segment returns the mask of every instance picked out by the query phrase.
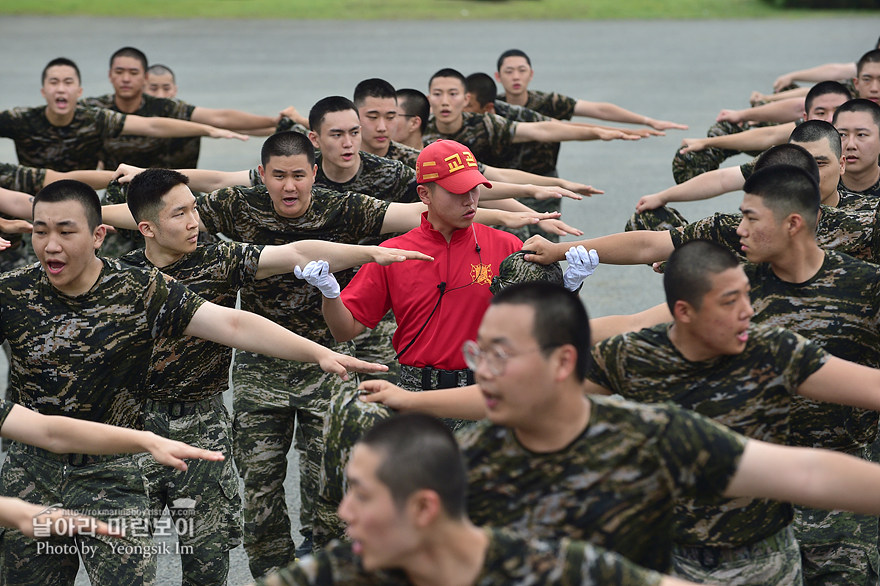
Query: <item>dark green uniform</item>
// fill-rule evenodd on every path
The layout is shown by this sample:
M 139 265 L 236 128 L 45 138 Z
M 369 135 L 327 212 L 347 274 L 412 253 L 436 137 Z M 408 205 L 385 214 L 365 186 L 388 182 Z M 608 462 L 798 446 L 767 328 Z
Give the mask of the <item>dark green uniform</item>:
M 388 150 L 385 155 L 385 158 L 387 158 L 399 161 L 412 168 L 415 169 L 418 156 L 419 150 L 395 141 L 391 141 Z
M 104 259 L 102 272 L 92 289 L 74 298 L 60 293 L 50 284 L 40 264 L 0 275 L 3 294 L 0 298 L 0 334 L 10 342 L 12 352 L 10 386 L 17 388 L 21 404 L 46 415 L 63 415 L 128 427 L 139 427 L 143 387 L 155 338 L 181 336 L 203 300 L 178 283 L 167 282 L 157 270 L 124 269 L 118 262 Z M 53 539 L 51 543 L 67 547 L 62 551 L 41 549 L 40 541 L 24 537 L 21 533 L 7 528 L 0 539 L 0 584 L 72 584 L 79 565 L 76 550 L 78 546 L 92 582 L 103 584 L 151 584 L 155 574 L 155 556 L 151 554 L 147 510 L 149 506 L 145 483 L 133 456 L 60 455 L 14 442 L 0 473 L 0 493 L 47 505 L 60 504 L 110 522 L 130 525 L 125 539 L 82 536 Z
M 138 136 L 123 136 L 104 141 L 101 156 L 105 168 L 114 169 L 122 162 L 140 167 L 179 168 L 197 168 L 201 137 L 165 138 Z M 164 117 L 190 121 L 195 107 L 176 99 L 159 98 L 143 93 L 139 109 L 130 114 L 145 117 Z M 115 93 L 81 100 L 84 105 L 121 112 L 115 103 Z
M 4 399 L 0 398 L 0 430 L 2 430 L 3 425 L 11 410 L 13 406 L 13 403 Z
M 711 418 L 748 437 L 777 444 L 790 444 L 790 420 L 796 388 L 827 361 L 827 353 L 804 338 L 781 328 L 752 326 L 745 350 L 738 355 L 724 355 L 703 361 L 689 361 L 675 348 L 668 335 L 669 323 L 612 337 L 595 345 L 592 350 L 593 360 L 586 378 L 630 400 L 648 403 L 670 401 Z M 791 505 L 771 500 L 739 498 L 709 503 L 684 498 L 676 507 L 674 530 L 676 574 L 691 580 L 729 583 L 735 572 L 736 584 L 797 583 L 801 578 L 799 553 L 793 536 L 774 551 L 751 555 L 754 544 L 775 536 L 791 523 L 793 516 Z M 688 560 L 696 562 L 697 572 L 690 572 Z
M 512 430 L 483 421 L 457 434 L 469 471 L 468 515 L 479 525 L 506 527 L 540 539 L 572 538 L 585 540 L 617 552 L 643 566 L 662 571 L 670 569 L 675 502 L 682 497 L 720 497 L 735 472 L 747 439 L 700 415 L 672 406 L 648 406 L 606 397 L 588 397 L 591 407 L 590 419 L 584 432 L 564 449 L 550 453 L 532 453 L 520 445 Z
M 125 115 L 110 110 L 80 106 L 75 108 L 73 121 L 69 125 L 61 127 L 53 126 L 46 117 L 46 106 L 30 108 L 16 108 L 0 112 L 0 135 L 14 140 L 19 164 L 39 168 L 48 168 L 59 171 L 69 171 L 81 169 L 96 169 L 99 159 L 99 155 L 104 139 L 120 137 L 125 121 Z
M 228 551 L 241 543 L 241 499 L 233 458 L 229 457 L 222 464 L 201 460 L 192 461 L 185 472 L 161 465 L 148 455 L 139 460 L 148 484 L 154 521 L 161 530 L 160 518 L 167 505 L 175 528 L 181 545 L 192 546 L 191 553 L 182 553 L 183 584 L 221 584 L 225 582 L 229 567 Z M 162 436 L 232 455 L 232 426 L 221 396 L 228 385 L 228 373 L 232 358 L 232 348 L 197 338 L 184 337 L 159 340 L 154 347 L 145 392 L 148 398 L 144 409 L 145 429 Z M 239 287 L 254 281 L 263 247 L 236 243 L 221 243 L 201 247 L 172 264 L 161 268 L 163 273 L 182 283 L 207 300 L 226 307 L 235 307 Z M 144 268 L 154 268 L 143 250 L 136 250 L 120 259 L 123 263 Z M 184 509 L 174 506 L 178 499 L 188 499 L 194 502 L 192 507 Z
M 483 568 L 472 585 L 477 586 L 549 586 L 553 585 L 590 586 L 647 586 L 660 584 L 662 576 L 655 572 L 638 567 L 620 556 L 587 543 L 565 539 L 558 541 L 542 541 L 524 538 L 504 530 L 486 529 L 488 543 Z M 328 548 L 287 567 L 275 576 L 284 584 L 290 586 L 331 586 L 335 585 L 370 586 L 375 585 L 406 586 L 412 584 L 402 571 L 386 571 L 368 572 L 362 568 L 361 561 L 353 552 L 350 544 L 335 542 Z
M 344 383 L 338 376 L 325 373 L 316 365 L 290 362 L 238 351 L 233 369 L 235 459 L 245 482 L 244 503 L 244 542 L 253 575 L 262 575 L 274 568 L 286 565 L 295 555 L 282 483 L 286 473 L 286 459 L 296 426 L 296 447 L 300 453 L 301 471 L 301 522 L 304 534 L 311 535 L 313 500 L 318 491 L 323 443 L 323 421 L 331 397 L 354 381 Z M 379 234 L 389 204 L 361 194 L 333 192 L 319 187 L 313 188 L 310 207 L 300 218 L 283 218 L 276 213 L 265 186 L 235 187 L 219 190 L 198 200 L 197 206 L 203 223 L 211 233 L 222 233 L 234 240 L 262 244 L 281 244 L 306 239 L 321 239 L 352 244 Z M 350 345 L 335 345 L 321 313 L 322 296 L 318 289 L 290 275 L 277 275 L 241 288 L 241 307 L 267 317 L 295 332 L 336 350 L 347 351 Z M 335 274 L 342 287 L 351 279 L 352 271 L 342 271 Z
M 780 280 L 767 264 L 745 266 L 752 286 L 751 295 L 756 313 L 753 322 L 785 327 L 806 336 L 834 356 L 876 368 L 880 366 L 880 267 L 828 250 L 823 265 L 816 274 L 804 283 L 791 283 Z M 876 546 L 878 536 L 877 517 L 838 511 L 828 511 L 797 507 L 794 527 L 801 546 L 806 584 L 877 584 L 879 561 Z M 878 416 L 876 412 L 816 402 L 796 396 L 792 413 L 792 443 L 803 446 L 829 448 L 870 460 L 870 446 L 877 433 Z

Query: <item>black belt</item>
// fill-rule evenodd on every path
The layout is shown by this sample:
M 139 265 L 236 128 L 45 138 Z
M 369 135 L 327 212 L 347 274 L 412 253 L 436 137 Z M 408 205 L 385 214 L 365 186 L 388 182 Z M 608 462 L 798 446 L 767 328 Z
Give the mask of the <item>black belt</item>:
M 179 417 L 191 415 L 197 412 L 201 401 L 181 402 L 174 402 L 158 401 L 153 399 L 147 398 L 144 403 L 144 410 L 166 414 L 172 417 Z
M 683 558 L 696 562 L 705 568 L 714 568 L 723 563 L 744 560 L 774 552 L 782 551 L 796 541 L 790 524 L 778 532 L 749 544 L 736 547 L 698 546 L 687 546 L 675 545 L 673 549 L 674 554 Z
M 408 371 L 411 374 L 416 374 L 420 381 L 423 390 L 451 388 L 466 386 L 471 385 L 475 383 L 474 374 L 470 369 L 450 370 L 439 369 L 429 366 L 420 368 L 408 365 L 400 365 L 400 369 Z
M 114 460 L 126 456 L 126 454 L 92 455 L 71 453 L 59 454 L 34 446 L 28 444 L 18 443 L 19 450 L 23 453 L 63 463 L 72 466 L 85 466 Z

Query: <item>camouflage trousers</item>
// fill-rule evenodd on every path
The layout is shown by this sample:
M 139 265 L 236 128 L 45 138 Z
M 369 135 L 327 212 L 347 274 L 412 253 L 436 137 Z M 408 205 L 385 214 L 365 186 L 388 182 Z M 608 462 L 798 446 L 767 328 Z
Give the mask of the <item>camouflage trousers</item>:
M 675 546 L 673 550 L 673 575 L 699 583 L 714 583 L 735 586 L 759 586 L 776 585 L 797 586 L 803 583 L 800 552 L 791 525 L 775 534 L 758 542 L 737 548 L 684 548 Z
M 182 585 L 225 584 L 229 569 L 229 550 L 241 544 L 241 502 L 238 479 L 232 455 L 232 425 L 220 394 L 198 402 L 172 403 L 147 401 L 144 409 L 145 429 L 156 434 L 206 449 L 220 451 L 228 457 L 222 462 L 191 460 L 185 472 L 160 464 L 149 454 L 140 455 L 138 462 L 147 482 L 154 535 L 168 535 L 176 531 L 181 550 Z M 166 506 L 170 515 L 162 517 Z
M 392 338 L 397 328 L 396 321 L 393 312 L 389 311 L 378 324 L 375 328 L 368 329 L 353 339 L 355 356 L 362 360 L 388 365 L 388 372 L 365 375 L 361 375 L 361 380 L 376 378 L 384 379 L 396 384 L 399 376 L 396 353 L 392 345 Z
M 324 438 L 325 448 L 322 460 L 319 493 L 315 506 L 313 539 L 316 548 L 324 546 L 333 539 L 344 539 L 344 524 L 339 519 L 337 511 L 347 488 L 344 471 L 354 445 L 366 431 L 378 422 L 392 416 L 394 411 L 379 403 L 368 403 L 358 400 L 359 392 L 353 388 L 346 388 L 332 397 L 324 422 Z
M 322 456 L 324 452 L 323 435 L 324 416 L 328 410 L 330 398 L 345 388 L 357 387 L 356 376 L 347 382 L 334 375 L 324 373 L 317 365 L 286 361 L 238 351 L 233 369 L 234 443 L 235 460 L 244 482 L 243 507 L 244 531 L 243 539 L 253 576 L 261 576 L 273 569 L 286 565 L 296 557 L 283 485 L 287 471 L 287 454 L 294 440 L 300 459 L 301 532 L 305 537 L 312 534 L 313 500 L 318 491 Z M 339 344 L 333 350 L 350 353 L 352 344 Z
M 851 585 L 856 586 L 877 586 L 880 555 L 878 551 L 878 517 L 841 511 L 818 510 L 795 506 L 794 530 L 801 547 L 805 584 L 809 586 Z M 871 461 L 872 455 L 870 447 L 849 452 L 849 454 Z
M 680 184 L 698 175 L 718 168 L 727 159 L 741 153 L 739 151 L 712 147 L 682 154 L 678 146 L 672 162 L 672 171 L 675 182 Z M 761 125 L 751 126 L 747 123 L 742 126 L 725 121 L 715 123 L 707 132 L 707 137 L 724 136 L 738 133 Z M 754 156 L 759 155 L 761 151 L 748 153 Z
M 144 479 L 133 456 L 102 456 L 58 455 L 33 447 L 13 442 L 0 474 L 0 494 L 48 506 L 57 504 L 125 528 L 126 537 L 108 537 L 83 535 L 32 539 L 13 529 L 0 529 L 0 585 L 73 585 L 82 558 L 92 585 L 149 585 L 155 583 L 156 557 L 149 533 L 148 500 Z M 62 523 L 57 523 L 54 528 L 63 532 Z

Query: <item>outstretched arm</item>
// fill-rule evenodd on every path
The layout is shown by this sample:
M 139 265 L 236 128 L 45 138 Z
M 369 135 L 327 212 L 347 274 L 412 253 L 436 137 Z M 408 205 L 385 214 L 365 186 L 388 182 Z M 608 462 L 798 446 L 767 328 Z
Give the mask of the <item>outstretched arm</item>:
M 70 179 L 80 181 L 87 184 L 94 189 L 105 189 L 114 176 L 114 171 L 102 170 L 77 170 L 66 172 L 58 172 L 47 168 L 44 186 L 63 179 Z
M 516 131 L 512 142 L 516 143 L 533 141 L 540 142 L 582 141 L 597 140 L 640 140 L 640 136 L 628 132 L 624 129 L 609 129 L 601 127 L 573 124 L 554 120 L 549 121 L 531 122 L 517 122 Z
M 781 75 L 774 81 L 773 88 L 776 92 L 798 81 L 815 82 L 820 82 L 826 80 L 843 80 L 853 78 L 857 75 L 856 62 L 850 62 L 848 63 L 831 63 L 818 66 L 811 68 L 791 72 Z
M 582 231 L 567 224 L 557 218 L 552 218 L 548 219 L 540 219 L 536 222 L 539 228 L 546 232 L 558 235 L 570 235 L 579 236 L 584 235 Z M 534 210 L 522 203 L 514 199 L 505 199 L 503 200 L 492 200 L 484 203 L 480 202 L 482 207 L 505 211 L 514 214 L 535 214 Z M 481 223 L 487 223 L 480 219 L 475 220 Z
M 547 177 L 515 169 L 492 167 L 484 164 L 483 175 L 493 183 L 493 190 L 496 182 L 504 182 L 514 184 L 519 184 L 532 189 L 536 186 L 559 187 L 574 193 L 588 196 L 605 193 L 601 190 L 596 189 L 591 186 L 555 177 Z M 543 199 L 563 196 L 572 197 L 572 196 L 562 192 L 557 193 L 548 191 L 554 195 L 546 195 L 542 197 L 540 193 L 528 196 Z M 480 197 L 485 199 L 490 190 L 483 190 Z
M 193 122 L 163 117 L 143 117 L 135 115 L 127 115 L 122 130 L 122 135 L 133 135 L 157 137 L 164 138 L 206 136 L 214 138 L 233 138 L 241 140 L 247 140 L 248 136 L 231 131 Z
M 280 114 L 273 117 L 258 115 L 234 109 L 216 109 L 197 107 L 192 112 L 192 121 L 220 128 L 246 131 L 276 126 L 280 118 Z
M 644 196 L 637 202 L 636 211 L 640 213 L 646 210 L 655 209 L 672 202 L 694 201 L 707 199 L 743 188 L 745 181 L 739 166 L 711 170 L 698 175 L 680 184 L 671 187 L 657 193 Z
M 880 515 L 880 466 L 848 455 L 828 450 L 785 446 L 749 439 L 736 472 L 725 490 L 724 497 L 744 496 L 785 501 L 809 507 L 832 510 L 837 509 L 872 515 Z
M 486 416 L 486 404 L 478 385 L 418 392 L 410 392 L 387 381 L 376 379 L 361 382 L 359 386 L 361 393 L 360 399 L 366 402 L 377 402 L 397 411 L 423 413 L 442 418 L 452 418 L 470 420 L 480 420 Z
M 636 331 L 662 323 L 671 322 L 672 316 L 666 304 L 662 303 L 638 313 L 627 315 L 613 315 L 590 319 L 591 345 L 619 334 Z
M 116 530 L 111 530 L 107 523 L 99 521 L 93 518 L 62 509 L 29 503 L 19 499 L 10 497 L 0 497 L 0 527 L 9 527 L 17 529 L 27 537 L 38 537 L 42 538 L 58 534 L 67 535 L 71 532 L 76 533 L 80 532 L 92 535 L 120 536 Z
M 624 232 L 586 240 L 557 243 L 553 243 L 537 235 L 530 238 L 523 244 L 523 250 L 533 251 L 523 256 L 525 260 L 546 264 L 563 260 L 569 247 L 581 245 L 588 249 L 595 249 L 603 264 L 618 264 L 622 265 L 641 264 L 649 264 L 667 259 L 674 249 L 672 240 L 668 231 L 658 231 L 638 230 L 629 232 Z
M 799 394 L 814 400 L 827 402 L 873 410 L 880 411 L 880 370 L 872 368 L 835 357 L 831 355 L 827 361 L 798 387 Z
M 387 366 L 366 362 L 331 350 L 321 345 L 300 336 L 261 316 L 245 311 L 233 309 L 205 302 L 196 311 L 184 334 L 205 339 L 239 349 L 283 359 L 318 364 L 325 372 L 338 374 L 343 380 L 348 380 L 347 370 L 366 373 L 387 371 Z
M 754 122 L 773 122 L 777 123 L 792 122 L 803 116 L 805 108 L 804 99 L 796 97 L 772 102 L 742 110 L 722 110 L 715 121 L 727 121 L 738 124 L 749 121 Z
M 242 185 L 247 186 L 252 186 L 249 170 L 245 170 L 229 172 L 203 169 L 179 169 L 178 171 L 189 178 L 189 186 L 192 190 L 208 193 L 227 187 Z M 122 163 L 117 168 L 113 176 L 121 183 L 128 183 L 145 169 Z
M 107 454 L 149 452 L 162 464 L 186 471 L 185 459 L 223 460 L 222 453 L 192 447 L 187 444 L 161 437 L 150 432 L 124 428 L 61 416 L 47 416 L 14 404 L 0 431 L 4 437 L 43 448 L 56 453 L 74 453 Z
M 632 112 L 612 103 L 604 102 L 594 102 L 583 100 L 577 100 L 574 110 L 575 115 L 589 117 L 609 121 L 649 126 L 657 130 L 678 129 L 685 130 L 689 127 L 683 124 L 662 120 L 656 120 L 643 115 Z
M 311 261 L 322 259 L 328 262 L 330 271 L 334 272 L 374 262 L 384 265 L 411 260 L 431 261 L 433 258 L 420 252 L 387 247 L 354 245 L 318 240 L 304 240 L 284 245 L 265 246 L 260 256 L 256 279 L 262 279 L 275 275 L 289 273 L 296 267 L 304 267 Z
M 754 128 L 735 134 L 701 138 L 686 138 L 682 140 L 682 147 L 679 152 L 683 154 L 688 152 L 699 151 L 709 148 L 719 148 L 743 151 L 763 151 L 773 146 L 785 143 L 796 126 L 793 122 L 771 126 Z

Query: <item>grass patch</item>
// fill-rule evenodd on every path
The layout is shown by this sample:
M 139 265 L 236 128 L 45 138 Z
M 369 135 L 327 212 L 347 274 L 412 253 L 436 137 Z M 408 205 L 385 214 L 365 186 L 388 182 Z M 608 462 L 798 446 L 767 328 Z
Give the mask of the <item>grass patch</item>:
M 704 19 L 841 16 L 868 13 L 855 11 L 786 10 L 770 6 L 763 0 L 456 0 L 155 0 L 132 2 L 113 0 L 5 0 L 0 7 L 0 15 L 70 15 L 124 17 L 245 19 L 395 20 L 416 19 L 420 20 L 513 19 L 554 19 L 577 20 L 612 19 Z

